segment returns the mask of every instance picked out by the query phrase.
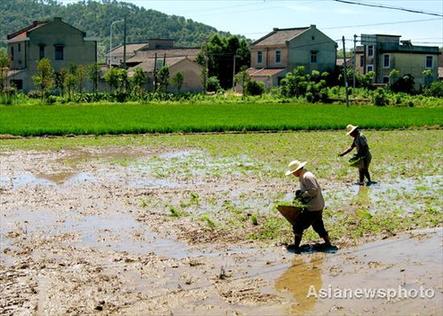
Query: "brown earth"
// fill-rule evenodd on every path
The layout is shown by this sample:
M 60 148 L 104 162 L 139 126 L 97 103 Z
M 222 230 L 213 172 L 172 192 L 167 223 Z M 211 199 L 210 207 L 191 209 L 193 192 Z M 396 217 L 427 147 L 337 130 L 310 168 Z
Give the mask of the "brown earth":
M 443 306 L 442 229 L 416 231 L 355 247 L 343 248 L 335 253 L 308 252 L 301 255 L 294 255 L 281 246 L 250 241 L 246 236 L 257 228 L 252 224 L 227 230 L 218 224 L 223 220 L 223 211 L 237 212 L 230 202 L 254 195 L 263 199 L 261 208 L 266 209 L 266 198 L 288 190 L 284 182 L 264 180 L 258 175 L 245 175 L 240 172 L 224 173 L 221 178 L 213 173 L 233 165 L 230 161 L 212 162 L 212 172 L 192 166 L 190 174 L 180 172 L 164 175 L 163 160 L 184 158 L 189 152 L 182 149 L 171 152 L 155 151 L 139 148 L 88 149 L 52 152 L 15 151 L 0 154 L 0 293 L 0 315 L 114 314 L 135 315 L 249 315 L 354 314 L 416 314 L 439 315 Z M 434 290 L 433 298 L 349 299 L 307 297 L 308 293 L 322 289 L 383 289 L 400 287 L 410 290 L 422 288 Z M 254 201 L 250 201 L 252 212 L 243 216 L 251 217 L 254 211 Z M 155 169 L 146 159 L 156 161 Z M 193 214 L 183 214 L 189 208 Z M 211 227 L 212 220 L 219 226 Z M 224 201 L 223 208 L 218 201 Z

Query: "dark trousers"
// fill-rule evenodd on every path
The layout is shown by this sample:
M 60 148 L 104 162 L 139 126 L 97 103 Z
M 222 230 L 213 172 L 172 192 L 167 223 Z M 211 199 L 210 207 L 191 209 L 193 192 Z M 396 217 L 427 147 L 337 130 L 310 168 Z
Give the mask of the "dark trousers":
M 323 211 L 313 211 L 303 210 L 297 219 L 296 223 L 293 227 L 293 231 L 295 236 L 302 236 L 304 231 L 312 225 L 315 232 L 322 238 L 329 236 L 324 226 L 322 215 Z

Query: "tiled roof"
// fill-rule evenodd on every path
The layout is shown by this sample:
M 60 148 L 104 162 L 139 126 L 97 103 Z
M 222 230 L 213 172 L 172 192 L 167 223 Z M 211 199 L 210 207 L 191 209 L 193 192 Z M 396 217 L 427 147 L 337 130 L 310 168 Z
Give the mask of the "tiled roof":
M 310 28 L 308 27 L 304 27 L 300 28 L 277 29 L 274 29 L 274 31 L 268 34 L 254 42 L 253 45 L 265 46 L 266 45 L 274 45 L 285 44 L 287 40 L 288 41 L 298 36 Z
M 40 21 L 34 21 L 32 24 L 16 32 L 7 35 L 7 38 L 8 42 L 13 42 L 25 40 L 27 37 L 27 33 L 39 28 L 47 24 L 49 22 L 45 21 L 44 22 Z
M 149 43 L 135 43 L 133 44 L 127 44 L 126 47 L 126 53 L 127 55 L 131 55 L 135 54 L 135 52 L 149 45 L 147 44 Z M 115 48 L 111 51 L 112 56 L 113 55 L 123 55 L 124 48 L 123 46 L 119 46 Z
M 287 69 L 283 68 L 264 68 L 260 69 L 250 68 L 246 70 L 248 74 L 252 77 L 267 77 L 271 76 L 271 77 L 285 71 Z
M 196 59 L 200 51 L 200 48 L 172 48 L 170 49 L 157 49 L 149 50 L 137 51 L 135 56 L 127 60 L 127 62 L 130 63 L 142 62 L 150 58 L 154 58 L 157 53 L 158 58 L 162 58 L 166 55 L 167 58 L 176 57 L 187 57 L 192 60 Z
M 142 68 L 144 72 L 154 72 L 155 58 L 148 58 L 139 64 L 133 67 L 129 68 L 128 73 L 129 71 L 129 74 L 133 73 L 136 68 Z M 170 67 L 188 58 L 184 57 L 172 57 L 170 58 L 166 58 L 166 64 Z M 164 59 L 159 57 L 158 61 L 162 61 Z

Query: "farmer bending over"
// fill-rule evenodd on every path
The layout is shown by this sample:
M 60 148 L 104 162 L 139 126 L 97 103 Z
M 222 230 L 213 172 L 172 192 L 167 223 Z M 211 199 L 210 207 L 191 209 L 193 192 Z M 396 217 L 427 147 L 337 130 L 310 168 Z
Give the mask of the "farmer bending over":
M 359 131 L 358 126 L 354 126 L 350 124 L 346 126 L 347 131 L 347 135 L 348 135 L 354 138 L 353 142 L 349 148 L 343 152 L 338 155 L 341 157 L 351 152 L 355 148 L 357 149 L 357 153 L 355 157 L 356 159 L 360 159 L 357 166 L 359 171 L 359 185 L 364 185 L 364 178 L 366 177 L 368 181 L 367 186 L 372 184 L 371 178 L 369 172 L 369 166 L 372 158 L 367 141 L 366 137 Z
M 293 226 L 294 238 L 294 244 L 289 246 L 288 245 L 288 250 L 292 250 L 297 253 L 300 253 L 300 243 L 302 239 L 303 232 L 312 225 L 314 230 L 325 242 L 321 247 L 331 247 L 331 245 L 327 231 L 325 229 L 322 217 L 323 209 L 325 204 L 320 187 L 313 173 L 310 172 L 303 168 L 307 162 L 302 162 L 295 160 L 289 164 L 286 174 L 287 176 L 291 174 L 299 178 L 300 188 L 296 193 L 296 199 L 302 201 L 304 205 L 301 213 Z

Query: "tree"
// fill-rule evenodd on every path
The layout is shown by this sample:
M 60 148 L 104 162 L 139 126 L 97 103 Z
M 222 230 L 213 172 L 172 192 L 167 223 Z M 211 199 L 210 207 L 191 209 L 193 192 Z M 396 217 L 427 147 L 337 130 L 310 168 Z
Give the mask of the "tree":
M 207 81 L 207 91 L 210 92 L 217 92 L 221 90 L 222 90 L 222 88 L 220 84 L 220 82 L 217 77 L 213 76 L 211 77 L 209 77 Z
M 166 92 L 168 88 L 170 74 L 169 71 L 169 67 L 166 65 L 164 65 L 158 72 L 157 79 L 158 77 L 159 90 L 163 92 Z
M 138 96 L 139 96 L 143 93 L 144 89 L 145 88 L 143 88 L 147 81 L 147 77 L 144 72 L 142 68 L 138 67 L 135 70 L 131 80 L 130 80 L 133 92 Z
M 118 93 L 126 92 L 126 90 L 128 79 L 127 70 L 118 68 L 111 68 L 105 73 L 104 78 L 106 82 L 107 82 L 111 89 L 113 89 Z
M 54 82 L 55 86 L 55 88 L 60 90 L 60 94 L 63 96 L 64 96 L 65 88 L 65 84 L 67 73 L 67 72 L 65 69 L 61 69 L 59 72 L 55 72 Z
M 243 66 L 249 67 L 250 59 L 250 53 L 247 41 L 237 36 L 225 36 L 217 34 L 213 34 L 208 40 L 202 48 L 197 58 L 197 62 L 204 67 L 206 67 L 206 60 L 208 65 L 208 77 L 216 76 L 220 81 L 222 88 L 226 89 L 232 87 L 233 73 L 237 73 Z M 233 69 L 234 61 L 235 57 L 235 70 Z
M 75 74 L 70 71 L 69 70 L 66 74 L 64 82 L 64 88 L 67 93 L 69 101 L 70 100 L 71 100 L 75 91 L 75 90 L 77 83 L 76 77 Z
M 177 72 L 172 78 L 171 80 L 172 84 L 176 87 L 177 91 L 177 93 L 180 93 L 184 80 L 184 76 L 182 72 Z
M 260 81 L 250 80 L 246 83 L 246 85 L 245 90 L 247 94 L 247 95 L 256 96 L 262 95 L 265 89 L 265 87 L 264 83 Z
M 425 88 L 430 86 L 432 84 L 433 78 L 433 73 L 431 69 L 427 69 L 423 71 L 422 74 L 424 78 L 424 84 Z
M 281 81 L 281 92 L 284 96 L 291 97 L 298 97 L 302 96 L 306 97 L 307 101 L 312 102 L 316 102 L 321 101 L 325 102 L 329 100 L 328 95 L 326 80 L 330 74 L 326 72 L 322 73 L 314 69 L 310 74 L 305 73 L 305 68 L 302 66 L 300 66 L 295 68 L 292 72 L 287 74 Z
M 414 90 L 415 82 L 414 78 L 411 74 L 407 74 L 402 76 L 394 83 L 391 86 L 392 91 L 397 92 L 414 93 L 415 89 Z
M 75 74 L 78 92 L 81 94 L 82 94 L 84 86 L 84 84 L 87 74 L 87 70 L 86 66 L 82 65 L 78 65 L 76 69 Z
M 396 69 L 393 69 L 389 74 L 389 81 L 390 85 L 394 84 L 398 79 L 400 76 L 400 71 Z
M 120 1 L 109 0 L 99 1 L 63 1 L 71 3 L 67 5 L 58 0 L 1 0 L 0 5 L 0 38 L 5 39 L 6 35 L 14 32 L 24 27 L 26 23 L 30 23 L 34 20 L 44 20 L 49 17 L 60 16 L 68 23 L 82 30 L 87 31 L 87 35 L 102 39 L 98 42 L 99 60 L 103 59 L 105 53 L 109 51 L 109 25 L 114 21 L 121 19 L 126 15 L 131 17 L 128 21 L 127 34 L 129 42 L 137 42 L 158 36 L 176 39 L 177 46 L 196 46 L 201 44 L 213 33 L 218 31 L 213 27 L 178 16 L 169 15 L 153 10 L 148 10 L 140 6 Z M 123 27 L 116 28 L 115 40 L 121 42 L 123 38 Z
M 54 71 L 49 59 L 43 57 L 37 64 L 37 69 L 35 74 L 32 78 L 35 84 L 40 90 L 42 99 L 44 99 L 49 92 L 52 88 L 54 84 Z
M 9 70 L 9 59 L 6 50 L 2 49 L 0 49 L 0 91 L 2 91 L 6 88 L 7 84 L 6 82 L 8 70 Z
M 247 94 L 246 86 L 251 79 L 249 75 L 246 70 L 245 68 L 235 75 L 235 82 L 241 86 L 242 90 L 244 96 L 248 95 Z
M 100 72 L 100 70 L 98 64 L 90 64 L 87 68 L 87 74 L 88 78 L 93 84 L 93 89 L 94 93 L 96 93 L 98 88 L 98 80 Z

